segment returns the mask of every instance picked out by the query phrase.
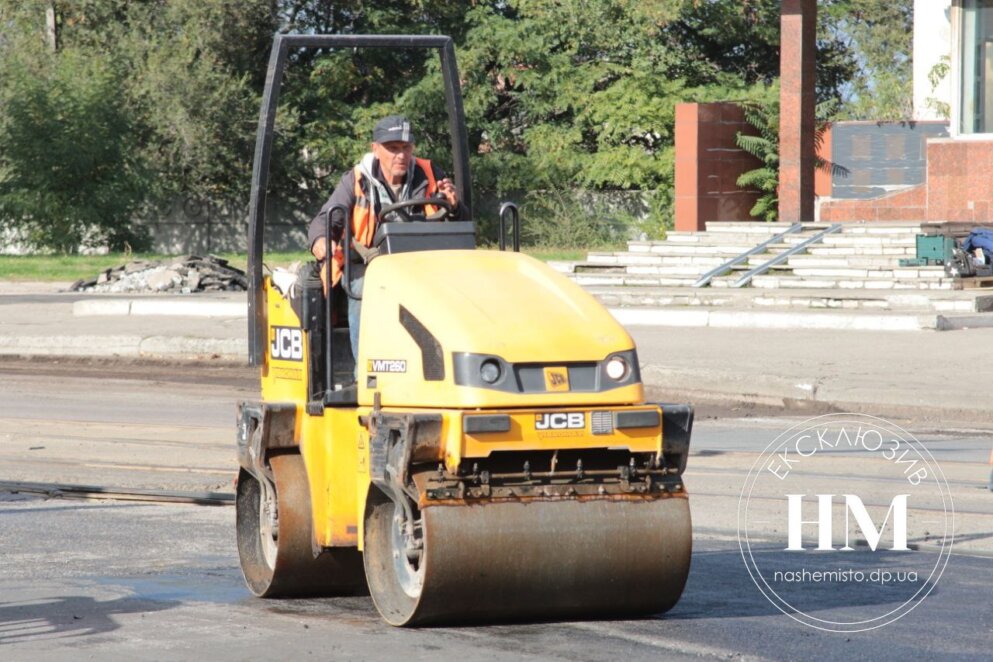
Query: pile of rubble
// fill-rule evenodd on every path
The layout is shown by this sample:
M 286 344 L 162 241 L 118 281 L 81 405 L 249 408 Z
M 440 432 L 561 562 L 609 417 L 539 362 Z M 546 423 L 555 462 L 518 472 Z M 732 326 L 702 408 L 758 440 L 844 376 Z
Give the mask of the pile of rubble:
M 246 291 L 248 283 L 245 272 L 229 265 L 227 260 L 213 256 L 191 255 L 168 260 L 156 261 L 136 260 L 119 267 L 106 269 L 93 279 L 76 281 L 68 290 L 72 291 L 120 293 L 127 292 L 160 292 L 187 293 L 207 291 Z

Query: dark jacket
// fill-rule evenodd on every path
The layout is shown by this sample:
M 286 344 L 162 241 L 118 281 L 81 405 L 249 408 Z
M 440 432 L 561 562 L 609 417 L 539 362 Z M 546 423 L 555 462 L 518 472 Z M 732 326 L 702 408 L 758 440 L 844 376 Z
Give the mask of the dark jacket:
M 325 232 L 324 222 L 322 214 L 334 205 L 341 205 L 350 211 L 356 202 L 355 189 L 355 173 L 353 167 L 343 175 L 328 201 L 322 206 L 321 210 L 311 221 L 308 234 L 308 243 L 311 248 L 316 240 L 324 236 Z M 427 176 L 420 168 L 414 167 L 409 199 L 413 199 L 425 196 L 428 184 Z M 344 231 L 344 219 L 336 218 L 332 220 L 332 237 L 333 241 L 339 241 Z M 457 220 L 468 220 L 468 211 L 461 201 L 455 211 Z M 372 174 L 380 181 L 386 184 L 379 167 L 378 159 L 373 164 Z M 442 170 L 432 164 L 432 168 L 435 180 L 440 181 L 445 175 Z M 393 198 L 392 190 L 386 186 L 391 198 Z M 379 209 L 374 212 L 378 215 Z

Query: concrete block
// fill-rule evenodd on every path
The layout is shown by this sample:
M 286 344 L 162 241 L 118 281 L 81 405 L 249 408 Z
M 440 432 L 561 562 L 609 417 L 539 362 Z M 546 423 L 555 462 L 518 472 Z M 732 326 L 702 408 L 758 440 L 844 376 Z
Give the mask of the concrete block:
M 574 273 L 576 262 L 568 261 L 548 261 L 546 264 L 560 273 L 567 274 Z
M 993 314 L 985 313 L 965 315 L 938 315 L 938 330 L 958 330 L 974 328 L 988 328 L 993 327 Z
M 224 318 L 247 318 L 247 301 L 216 301 L 189 299 L 168 299 L 144 298 L 133 300 L 130 315 L 147 315 L 170 316 Z
M 102 316 L 106 315 L 115 316 L 124 316 L 129 315 L 132 301 L 125 299 L 95 299 L 91 300 L 80 300 L 73 303 L 72 310 L 74 316 Z
M 703 310 L 671 310 L 620 308 L 609 309 L 611 313 L 623 326 L 668 326 L 691 327 L 702 327 L 708 325 L 709 311 Z

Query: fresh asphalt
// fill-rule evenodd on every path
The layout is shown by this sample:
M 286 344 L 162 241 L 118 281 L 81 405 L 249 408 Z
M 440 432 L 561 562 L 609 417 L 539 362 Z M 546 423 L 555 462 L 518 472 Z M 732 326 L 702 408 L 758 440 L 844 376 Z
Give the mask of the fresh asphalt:
M 973 554 L 969 544 L 990 550 L 990 493 L 983 487 L 982 434 L 942 439 L 922 438 L 955 484 L 957 513 L 976 519 L 975 539 L 965 534 L 935 590 L 909 614 L 884 628 L 852 633 L 823 632 L 798 624 L 767 601 L 751 581 L 735 536 L 733 514 L 752 456 L 789 423 L 786 419 L 754 417 L 735 419 L 702 417 L 697 423 L 686 477 L 694 520 L 694 552 L 688 584 L 680 602 L 668 614 L 633 620 L 602 619 L 402 630 L 384 625 L 367 596 L 295 600 L 253 599 L 240 576 L 233 526 L 233 508 L 109 501 L 89 502 L 0 492 L 0 651 L 5 659 L 180 660 L 206 658 L 221 661 L 309 657 L 318 659 L 603 660 L 680 660 L 989 659 L 993 604 L 988 598 L 993 576 L 991 556 Z M 198 491 L 230 489 L 235 469 L 234 414 L 236 401 L 256 396 L 258 384 L 251 370 L 239 365 L 146 362 L 84 358 L 75 360 L 0 360 L 0 459 L 7 479 Z M 819 596 L 814 613 L 824 618 L 855 605 L 872 610 L 888 605 L 870 587 L 856 584 Z M 755 553 L 773 557 L 783 551 L 763 542 Z

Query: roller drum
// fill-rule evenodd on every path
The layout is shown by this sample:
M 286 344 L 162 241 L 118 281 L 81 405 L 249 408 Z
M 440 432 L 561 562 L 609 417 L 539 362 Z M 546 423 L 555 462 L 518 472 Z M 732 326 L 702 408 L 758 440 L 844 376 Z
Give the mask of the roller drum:
M 476 505 L 433 506 L 422 510 L 423 552 L 419 566 L 420 590 L 412 590 L 410 581 L 398 581 L 389 528 L 395 520 L 392 501 L 373 502 L 367 519 L 365 561 L 370 591 L 385 620 L 396 625 L 595 616 L 624 616 L 662 613 L 676 604 L 684 588 L 691 558 L 691 524 L 687 498 L 683 495 L 656 499 L 607 500 L 603 499 L 489 503 Z
M 264 509 L 260 507 L 264 498 L 262 487 L 256 478 L 243 469 L 239 476 L 236 509 L 238 543 L 242 572 L 247 584 L 254 594 L 261 597 L 284 597 L 355 594 L 365 592 L 361 555 L 355 548 L 328 550 L 315 557 L 312 529 L 310 496 L 307 477 L 302 458 L 297 453 L 269 457 L 275 481 L 278 528 L 275 535 L 270 535 L 262 524 Z

